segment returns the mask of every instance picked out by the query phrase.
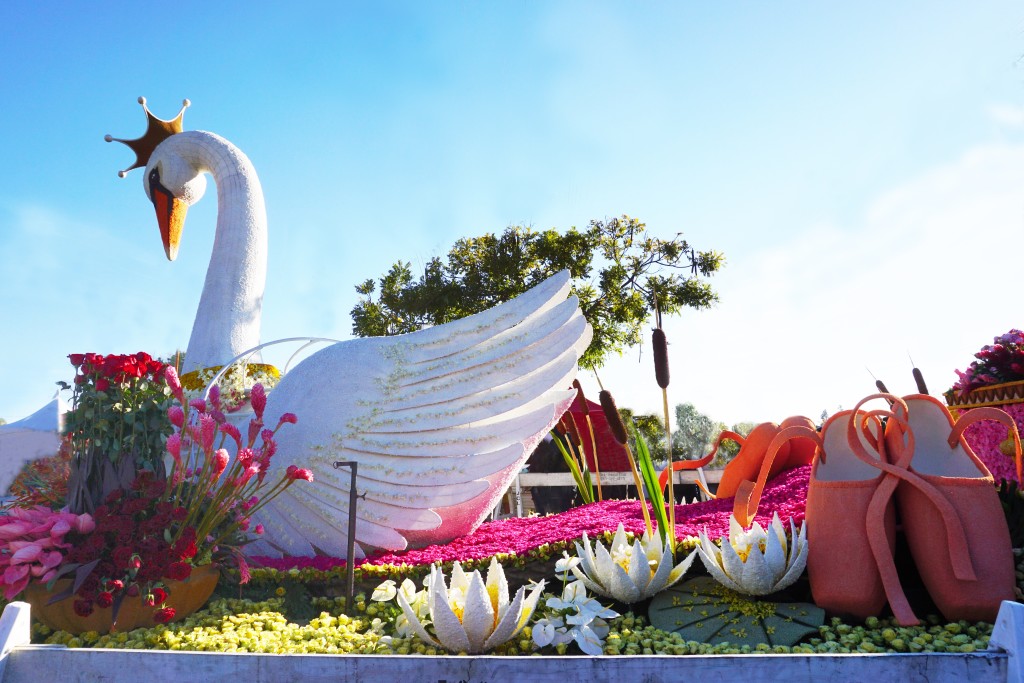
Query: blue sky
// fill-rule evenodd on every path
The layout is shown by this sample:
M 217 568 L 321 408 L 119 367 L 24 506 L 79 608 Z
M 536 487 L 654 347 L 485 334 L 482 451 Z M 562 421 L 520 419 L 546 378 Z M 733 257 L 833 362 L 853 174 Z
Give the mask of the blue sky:
M 191 210 L 178 261 L 167 263 L 138 172 L 121 181 L 116 174 L 133 156 L 102 136 L 135 137 L 145 129 L 136 97 L 145 95 L 157 116 L 172 117 L 186 96 L 192 101 L 184 127 L 217 132 L 243 149 L 260 173 L 270 220 L 270 258 L 262 339 L 304 335 L 349 338 L 356 283 L 380 275 L 399 258 L 419 266 L 461 237 L 499 231 L 512 222 L 562 228 L 625 213 L 644 220 L 653 234 L 668 237 L 679 231 L 698 248 L 724 251 L 727 267 L 712 279 L 722 301 L 712 312 L 686 312 L 668 322 L 673 403 L 690 401 L 716 419 L 762 421 L 849 407 L 873 387 L 869 369 L 901 394 L 913 390 L 908 351 L 935 391 L 948 387 L 979 347 L 1011 327 L 1021 327 L 1017 255 L 1024 246 L 1024 9 L 1015 2 L 719 3 L 490 2 L 484 3 L 180 3 L 158 7 L 125 2 L 49 4 L 13 0 L 0 4 L 0 127 L 4 132 L 0 169 L 0 300 L 5 310 L 0 345 L 0 416 L 11 422 L 42 406 L 69 375 L 68 352 L 169 352 L 186 345 L 213 238 L 214 193 Z M 647 353 L 630 352 L 601 372 L 620 405 L 652 410 L 661 405 Z

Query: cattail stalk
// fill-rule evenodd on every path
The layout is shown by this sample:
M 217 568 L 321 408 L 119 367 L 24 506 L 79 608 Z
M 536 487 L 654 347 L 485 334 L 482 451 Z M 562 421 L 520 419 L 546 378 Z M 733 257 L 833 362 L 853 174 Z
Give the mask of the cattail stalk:
M 653 528 L 644 493 L 643 486 L 633 453 L 628 444 L 627 432 L 614 400 L 609 391 L 603 389 L 599 394 L 599 400 L 603 411 L 612 433 L 617 442 L 624 446 L 637 489 L 641 508 L 645 523 L 645 527 L 649 537 L 653 538 Z
M 590 416 L 590 410 L 581 385 L 578 379 L 574 379 L 573 386 L 577 391 L 576 401 L 578 402 L 579 408 L 585 418 L 589 432 L 591 447 L 591 452 L 593 456 L 595 473 L 598 492 L 598 500 L 603 502 L 603 495 L 599 462 L 594 429 L 592 420 Z
M 662 329 L 659 327 L 654 330 L 652 338 L 656 380 L 662 391 L 665 434 L 669 476 L 668 481 L 669 535 L 670 548 L 674 551 L 676 537 L 675 532 L 675 508 L 673 454 L 670 424 L 670 417 L 667 390 L 670 380 L 666 335 Z
M 585 457 L 585 453 L 582 448 L 582 442 L 580 434 L 574 418 L 571 412 L 566 412 L 561 421 L 561 424 L 566 434 L 566 441 L 569 446 L 569 451 L 581 472 L 585 469 L 586 465 Z M 576 451 L 579 450 L 579 455 Z

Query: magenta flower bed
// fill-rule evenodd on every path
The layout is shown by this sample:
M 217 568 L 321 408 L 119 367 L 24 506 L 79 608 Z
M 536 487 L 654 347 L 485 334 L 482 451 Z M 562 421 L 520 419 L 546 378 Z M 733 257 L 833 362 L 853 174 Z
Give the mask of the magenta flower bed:
M 419 565 L 450 561 L 487 558 L 500 553 L 522 554 L 548 544 L 577 539 L 585 532 L 591 537 L 606 531 L 614 531 L 621 522 L 628 531 L 641 534 L 645 527 L 638 500 L 612 500 L 581 506 L 560 514 L 544 517 L 512 518 L 484 523 L 473 533 L 444 545 L 436 545 L 395 553 L 380 554 L 358 561 L 356 565 Z M 785 471 L 766 484 L 756 520 L 765 526 L 776 511 L 784 522 L 791 517 L 798 524 L 803 522 L 810 466 L 805 466 Z M 728 534 L 733 498 L 726 498 L 676 507 L 677 537 L 694 536 L 704 529 L 715 540 Z M 278 570 L 310 568 L 326 570 L 345 565 L 343 558 L 319 557 L 254 558 L 257 563 Z
M 1007 427 L 997 422 L 991 421 L 981 421 L 967 428 L 965 432 L 965 438 L 978 457 L 990 471 L 997 483 L 1003 480 L 1017 481 L 1015 461 L 1012 456 L 1005 456 L 1000 449 L 1000 445 L 1007 437 L 1008 432 Z M 1024 403 L 1012 404 L 998 407 L 1013 418 L 1020 432 L 1024 435 Z

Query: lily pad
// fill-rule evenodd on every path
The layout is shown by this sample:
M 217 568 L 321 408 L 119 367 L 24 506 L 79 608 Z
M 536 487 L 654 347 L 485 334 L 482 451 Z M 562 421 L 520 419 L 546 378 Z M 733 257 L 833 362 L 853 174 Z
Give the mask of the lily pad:
M 730 590 L 710 577 L 698 577 L 659 593 L 650 603 L 648 614 L 651 624 L 661 630 L 677 633 L 687 640 L 712 644 L 726 643 L 755 646 L 760 644 L 792 646 L 809 634 L 817 633 L 825 618 L 824 610 L 808 603 L 777 603 L 754 599 Z

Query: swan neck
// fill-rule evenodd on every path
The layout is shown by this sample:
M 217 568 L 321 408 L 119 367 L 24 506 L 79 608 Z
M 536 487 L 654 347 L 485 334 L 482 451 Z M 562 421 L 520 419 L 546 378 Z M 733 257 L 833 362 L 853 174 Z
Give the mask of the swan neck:
M 267 222 L 263 194 L 255 169 L 245 154 L 227 140 L 210 133 L 195 131 L 189 133 L 195 148 L 191 160 L 199 173 L 209 172 L 217 187 L 218 210 L 214 244 L 186 356 L 186 371 L 225 364 L 246 351 L 259 345 L 262 301 L 265 287 L 267 260 Z

